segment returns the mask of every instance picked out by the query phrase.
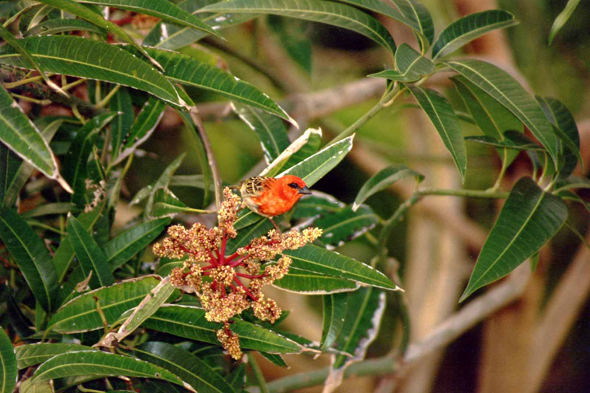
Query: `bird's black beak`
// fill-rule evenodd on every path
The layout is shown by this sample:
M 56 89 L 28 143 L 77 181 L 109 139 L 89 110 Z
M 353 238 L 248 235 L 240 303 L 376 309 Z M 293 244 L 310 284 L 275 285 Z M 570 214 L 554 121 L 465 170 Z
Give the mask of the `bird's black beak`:
M 311 192 L 307 186 L 305 186 L 303 187 L 298 189 L 298 193 L 304 195 L 312 194 L 311 193 Z

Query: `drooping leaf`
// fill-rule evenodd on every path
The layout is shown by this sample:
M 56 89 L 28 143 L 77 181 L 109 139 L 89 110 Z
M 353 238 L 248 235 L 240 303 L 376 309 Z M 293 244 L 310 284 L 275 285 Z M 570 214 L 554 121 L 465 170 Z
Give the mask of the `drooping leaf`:
M 507 73 L 494 65 L 478 60 L 453 60 L 444 63 L 483 90 L 503 105 L 525 124 L 547 150 L 556 167 L 558 162 L 558 140 L 541 107 L 515 79 Z
M 132 87 L 150 93 L 163 100 L 176 105 L 181 105 L 177 92 L 170 82 L 150 65 L 117 46 L 94 40 L 73 36 L 54 36 L 28 37 L 18 41 L 47 72 L 105 81 Z M 24 68 L 31 68 L 16 51 L 6 45 L 0 48 L 0 64 L 4 64 Z
M 363 285 L 374 286 L 390 290 L 397 290 L 401 289 L 382 273 L 367 265 L 361 262 L 356 260 L 318 246 L 309 244 L 296 250 L 285 251 L 284 254 L 289 256 L 293 260 L 291 267 L 312 272 L 344 279 L 355 281 Z
M 386 3 L 376 0 L 339 0 L 339 1 L 372 11 L 389 17 L 402 23 L 411 28 L 418 36 L 419 41 L 425 50 L 434 38 L 434 25 L 431 17 L 428 11 L 422 4 L 409 0 L 392 0 L 396 8 L 390 6 Z
M 14 330 L 15 333 L 21 337 L 27 337 L 34 334 L 34 330 L 31 328 L 33 324 L 31 322 L 24 314 L 19 304 L 14 297 L 10 290 L 5 289 L 3 293 L 3 299 L 6 303 L 6 310 L 4 315 L 8 318 L 8 321 Z M 38 302 L 37 305 L 35 312 L 35 320 L 37 317 L 37 313 L 42 314 L 46 314 Z
M 345 207 L 345 204 L 339 201 L 331 195 L 316 191 L 311 195 L 303 197 L 296 205 L 292 216 L 293 219 L 298 219 L 314 217 L 319 217 L 329 213 L 334 213 Z
M 561 142 L 561 152 L 564 161 L 563 165 L 560 169 L 560 178 L 566 178 L 572 174 L 578 162 L 583 165 L 583 161 L 580 152 L 580 141 L 578 129 L 574 117 L 565 105 L 558 100 L 550 97 L 537 97 L 537 100 L 543 109 L 548 119 L 557 129 L 555 130 Z
M 36 344 L 28 344 L 15 347 L 15 353 L 16 353 L 18 369 L 22 369 L 42 363 L 57 355 L 67 353 L 72 351 L 91 350 L 93 348 L 84 345 L 69 343 L 38 343 Z
M 46 311 L 52 311 L 56 306 L 58 286 L 56 271 L 49 254 L 43 242 L 28 224 L 13 209 L 6 207 L 0 208 L 0 237 L 16 263 L 28 284 L 36 299 Z
M 281 152 L 289 146 L 289 140 L 287 135 L 287 131 L 281 120 L 263 111 L 249 106 L 238 104 L 234 104 L 234 110 L 243 121 L 256 133 L 261 144 L 266 161 L 269 164 L 279 156 Z
M 578 188 L 585 189 L 590 189 L 590 180 L 584 177 L 576 176 L 571 176 L 567 178 L 559 180 L 555 184 L 555 192 L 564 189 L 574 189 Z
M 170 222 L 170 218 L 160 218 L 135 225 L 124 232 L 111 239 L 103 248 L 106 259 L 112 271 L 121 266 L 143 249 L 159 236 L 165 228 Z
M 270 30 L 275 34 L 277 39 L 293 62 L 299 66 L 310 76 L 312 69 L 312 42 L 308 34 L 309 26 L 306 22 L 274 15 L 270 15 L 267 20 Z
M 451 154 L 461 176 L 462 181 L 464 181 L 467 164 L 466 148 L 461 129 L 458 119 L 452 107 L 445 97 L 433 90 L 425 88 L 413 86 L 409 88 L 419 104 L 424 110 L 438 132 L 445 146 Z
M 352 144 L 353 136 L 352 136 L 326 147 L 303 161 L 279 174 L 277 178 L 287 174 L 291 174 L 299 177 L 310 187 L 336 166 L 346 155 L 352 149 Z M 236 229 L 241 229 L 258 221 L 262 218 L 249 210 L 240 214 L 234 225 Z
M 259 174 L 262 176 L 275 177 L 286 168 L 293 166 L 317 152 L 321 144 L 322 132 L 320 128 L 316 129 L 308 128 L 304 133 L 285 148 L 276 159 L 275 159 Z
M 42 137 L 40 133 L 3 87 L 0 90 L 0 140 L 27 163 L 31 164 L 49 178 L 57 180 L 67 191 L 71 191 L 70 187 L 62 178 L 58 170 L 57 162 L 46 140 Z M 17 53 L 10 45 L 5 45 L 0 48 L 0 59 L 4 50 Z M 20 58 L 20 53 L 16 55 Z
M 89 31 L 106 37 L 107 34 L 105 30 L 92 23 L 79 19 L 50 19 L 45 21 L 44 21 L 29 29 L 22 35 L 25 37 L 47 35 L 55 35 L 66 32 L 75 31 Z
M 282 356 L 278 354 L 271 354 L 264 352 L 259 352 L 261 356 L 262 356 L 270 362 L 277 366 L 286 368 L 290 367 L 288 365 Z
M 503 139 L 501 140 L 488 136 L 471 136 L 464 138 L 468 141 L 486 144 L 499 148 L 503 148 L 516 150 L 539 151 L 545 151 L 545 149 L 521 133 L 513 131 L 506 131 L 504 135 Z
M 130 377 L 151 378 L 162 379 L 184 387 L 183 381 L 177 376 L 165 369 L 150 363 L 131 357 L 118 355 L 99 351 L 91 350 L 89 351 L 78 351 L 57 355 L 45 362 L 37 369 L 32 377 L 32 383 L 37 383 L 67 377 L 83 376 L 91 379 L 95 379 L 107 376 L 117 376 L 124 375 Z
M 503 10 L 490 10 L 482 12 L 476 13 L 463 17 L 447 26 L 440 34 L 433 46 L 432 53 L 433 59 L 437 59 L 453 52 L 469 42 L 491 31 L 516 25 L 518 22 L 511 13 Z
M 115 281 L 106 257 L 103 251 L 92 237 L 86 230 L 83 225 L 75 217 L 71 216 L 68 218 L 67 231 L 71 235 L 70 240 L 84 274 L 85 278 L 92 272 L 90 283 L 91 288 L 97 288 L 112 285 Z
M 130 93 L 126 88 L 120 88 L 111 99 L 109 102 L 109 110 L 116 115 L 111 124 L 111 149 L 112 155 L 110 159 L 115 160 L 119 153 L 124 136 L 128 134 L 134 121 L 134 117 L 133 106 Z
M 109 325 L 113 323 L 126 311 L 137 306 L 145 297 L 159 282 L 153 275 L 124 281 L 111 286 L 84 293 L 61 307 L 50 319 L 47 328 L 54 332 L 65 333 L 84 332 L 103 328 L 103 323 L 97 308 L 96 297 Z
M 185 153 L 181 153 L 173 162 L 168 165 L 160 176 L 153 185 L 148 186 L 146 196 L 149 196 L 148 201 L 146 205 L 145 211 L 149 213 L 152 211 L 153 206 L 155 197 L 158 190 L 163 189 L 167 189 L 170 180 L 174 173 L 180 166 L 185 156 Z M 133 199 L 132 204 L 133 204 L 137 198 L 137 196 Z
M 216 31 L 193 15 L 185 11 L 171 2 L 163 2 L 155 0 L 77 0 L 81 3 L 95 4 L 127 10 L 141 14 L 150 15 L 165 21 L 193 29 L 200 30 L 207 34 L 213 35 L 222 38 Z
M 11 393 L 16 386 L 18 374 L 17 369 L 17 360 L 13 349 L 13 345 L 3 329 L 0 329 L 0 392 L 4 392 Z
M 548 40 L 549 46 L 557 34 L 563 27 L 568 21 L 580 2 L 580 0 L 569 0 L 568 2 L 560 14 L 555 19 L 550 32 Z
M 345 279 L 321 274 L 300 269 L 290 266 L 288 274 L 273 283 L 274 286 L 287 291 L 307 295 L 329 294 L 334 293 L 351 291 L 356 290 L 360 285 L 356 282 Z
M 351 30 L 368 37 L 392 52 L 395 52 L 395 42 L 387 30 L 374 18 L 352 7 L 340 3 L 298 0 L 268 0 L 262 1 L 240 0 L 231 0 L 213 4 L 199 10 L 199 12 L 221 12 L 255 14 L 270 14 L 296 18 L 328 24 Z
M 496 223 L 492 229 L 481 251 L 466 289 L 461 297 L 460 301 L 464 300 L 476 290 L 505 276 L 534 254 L 557 233 L 567 218 L 568 214 L 567 206 L 560 198 L 545 192 L 530 178 L 523 178 L 516 183 L 504 205 Z
M 381 170 L 371 177 L 361 188 L 357 195 L 352 208 L 354 211 L 367 199 L 376 193 L 389 187 L 396 182 L 404 178 L 412 176 L 420 183 L 424 178 L 423 175 L 402 164 L 393 164 Z
M 233 391 L 232 387 L 225 381 L 223 377 L 198 357 L 189 352 L 178 347 L 164 342 L 156 342 L 152 341 L 141 345 L 140 347 L 134 349 L 134 353 L 138 358 L 161 367 L 177 375 L 197 391 L 207 393 L 224 393 Z
M 421 76 L 415 73 L 402 73 L 396 70 L 392 69 L 388 69 L 374 74 L 369 74 L 368 77 L 378 78 L 382 78 L 395 81 L 402 82 L 415 82 L 421 79 Z
M 323 296 L 323 322 L 322 337 L 320 342 L 322 350 L 328 349 L 335 341 L 339 336 L 341 330 L 344 324 L 346 315 L 349 295 L 346 293 L 338 293 Z
M 379 222 L 379 218 L 369 206 L 361 205 L 358 209 L 353 211 L 352 207 L 348 206 L 332 214 L 327 214 L 320 218 L 314 221 L 314 226 L 323 230 L 322 236 L 317 240 L 322 244 L 326 245 L 328 249 L 332 249 L 341 245 L 346 241 L 352 240 L 362 235 L 370 230 Z
M 404 74 L 409 74 L 407 75 L 415 74 L 419 76 L 429 75 L 435 72 L 435 66 L 430 60 L 423 56 L 408 45 L 403 43 L 397 50 L 395 54 L 395 63 L 398 71 Z
M 224 324 L 209 322 L 205 319 L 205 310 L 194 306 L 164 305 L 154 315 L 144 322 L 143 326 L 151 329 L 198 341 L 215 344 L 219 343 L 215 332 Z M 299 353 L 302 349 L 298 344 L 273 332 L 245 321 L 235 320 L 231 327 L 232 332 L 239 335 L 241 349 L 251 349 L 273 353 Z

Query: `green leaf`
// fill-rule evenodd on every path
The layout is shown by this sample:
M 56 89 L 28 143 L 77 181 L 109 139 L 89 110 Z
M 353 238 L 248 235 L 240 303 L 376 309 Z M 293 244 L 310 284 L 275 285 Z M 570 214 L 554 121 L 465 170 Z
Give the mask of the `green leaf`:
M 262 356 L 270 362 L 277 366 L 287 368 L 289 368 L 289 366 L 281 355 L 277 354 L 271 354 L 264 352 L 259 352 L 261 356 Z
M 541 107 L 517 81 L 507 73 L 494 65 L 478 60 L 452 60 L 444 63 L 486 92 L 508 109 L 527 126 L 535 136 L 548 151 L 556 167 L 558 162 L 558 140 Z
M 159 64 L 149 57 L 149 56 L 142 47 L 135 42 L 123 28 L 103 18 L 101 14 L 94 11 L 72 0 L 40 0 L 40 2 L 57 8 L 75 15 L 109 31 L 134 47 L 144 56 L 150 60 L 155 66 L 159 67 Z
M 286 128 L 281 120 L 258 109 L 243 105 L 235 104 L 234 109 L 237 114 L 256 134 L 260 141 L 266 162 L 269 164 L 279 156 L 281 152 L 289 146 L 289 141 Z
M 518 22 L 511 13 L 501 10 L 489 10 L 482 12 L 476 13 L 463 17 L 447 26 L 440 34 L 433 46 L 432 52 L 432 56 L 435 61 L 438 58 L 452 53 L 469 42 L 491 31 L 516 25 Z
M 458 119 L 452 107 L 445 97 L 433 90 L 425 88 L 410 86 L 409 88 L 419 104 L 429 117 L 451 155 L 460 173 L 462 181 L 464 181 L 467 164 L 466 148 L 461 129 Z
M 260 176 L 276 177 L 279 173 L 285 169 L 295 165 L 314 154 L 318 151 L 321 144 L 322 134 L 321 129 L 308 128 L 303 134 L 290 144 L 286 149 L 261 172 Z
M 560 198 L 545 192 L 530 178 L 523 178 L 516 183 L 504 205 L 496 223 L 492 229 L 481 251 L 466 289 L 461 297 L 460 302 L 466 299 L 476 290 L 505 276 L 534 254 L 557 233 L 567 218 L 568 214 L 567 206 Z
M 548 40 L 548 44 L 550 45 L 557 34 L 560 31 L 570 18 L 573 13 L 580 2 L 580 0 L 569 0 L 568 2 L 560 14 L 557 16 L 552 25 Z
M 371 208 L 365 205 L 361 205 L 359 209 L 353 211 L 352 207 L 348 206 L 335 213 L 328 214 L 314 221 L 314 226 L 323 229 L 322 235 L 318 240 L 329 249 L 341 246 L 347 241 L 357 238 L 370 230 L 379 222 L 379 218 Z
M 385 3 L 378 0 L 338 0 L 341 2 L 346 3 L 378 13 L 387 16 L 404 24 L 412 29 L 419 36 L 418 40 L 425 49 L 434 40 L 434 25 L 431 17 L 425 7 L 418 3 L 410 0 L 392 0 L 396 8 L 390 6 Z
M 381 78 L 401 82 L 415 82 L 421 79 L 420 75 L 413 73 L 402 73 L 396 70 L 390 69 L 385 70 L 374 74 L 369 74 L 368 77 Z
M 391 280 L 382 273 L 367 265 L 359 261 L 314 245 L 309 244 L 296 250 L 285 251 L 283 254 L 291 257 L 293 261 L 291 267 L 311 272 L 355 281 L 363 285 L 374 286 L 390 290 L 401 290 Z
M 109 102 L 109 111 L 116 114 L 116 115 L 111 124 L 111 151 L 112 153 L 111 160 L 115 160 L 119 153 L 123 140 L 124 136 L 127 136 L 134 121 L 134 116 L 133 105 L 130 94 L 128 89 L 124 88 L 120 88 L 111 99 Z
M 424 181 L 424 175 L 421 174 L 402 164 L 393 164 L 383 169 L 371 177 L 361 188 L 357 195 L 352 208 L 355 211 L 367 199 L 378 192 L 386 189 L 399 180 L 412 176 L 419 182 Z
M 333 293 L 344 292 L 356 290 L 360 285 L 353 281 L 299 269 L 294 267 L 290 267 L 288 274 L 281 279 L 274 281 L 273 286 L 287 291 L 307 295 L 330 294 Z
M 177 375 L 197 391 L 207 393 L 212 392 L 227 393 L 233 391 L 232 387 L 227 383 L 223 377 L 216 372 L 206 363 L 198 357 L 189 352 L 170 344 L 162 342 L 148 342 L 134 349 L 134 354 L 139 358 L 148 362 L 159 366 Z
M 330 374 L 342 372 L 346 366 L 352 362 L 364 359 L 367 348 L 377 336 L 384 310 L 386 301 L 384 292 L 373 288 L 362 288 L 357 291 L 348 294 L 346 315 L 338 338 L 333 345 L 334 348 L 353 356 L 340 355 L 336 356 L 330 368 Z
M 238 231 L 238 235 L 235 239 L 230 239 L 227 243 L 226 254 L 230 255 L 234 253 L 239 248 L 243 247 L 247 245 L 254 239 L 265 235 L 274 228 L 272 222 L 268 219 L 262 219 L 254 224 Z
M 137 306 L 159 282 L 154 276 L 146 276 L 117 283 L 109 287 L 99 289 L 82 294 L 61 307 L 50 319 L 48 323 L 48 329 L 54 332 L 65 333 L 85 332 L 103 328 L 103 324 L 94 298 L 98 298 L 102 310 L 109 324 L 115 323 L 124 312 Z
M 290 17 L 328 24 L 354 31 L 371 39 L 394 53 L 395 49 L 395 42 L 387 30 L 375 19 L 355 8 L 338 3 L 314 1 L 288 0 L 231 0 L 213 4 L 199 10 L 199 12 L 222 12 L 256 14 L 269 14 Z
M 59 173 L 56 159 L 51 150 L 48 143 L 19 107 L 13 100 L 6 90 L 2 87 L 0 90 L 0 140 L 27 163 L 32 165 L 49 178 L 57 180 L 67 191 L 71 192 L 71 189 Z M 10 45 L 5 45 L 0 48 L 1 54 L 4 50 L 16 52 Z M 0 54 L 0 63 L 2 63 L 2 55 Z
M 95 379 L 107 376 L 111 376 L 115 377 L 120 376 L 162 379 L 184 387 L 184 384 L 180 378 L 167 370 L 153 364 L 130 357 L 124 356 L 98 351 L 90 350 L 92 351 L 79 351 L 58 355 L 50 359 L 44 363 L 37 369 L 32 378 L 32 383 L 37 383 L 67 377 L 83 376 L 91 379 Z
M 58 286 L 56 271 L 46 247 L 43 242 L 25 221 L 14 210 L 4 207 L 0 209 L 0 237 L 16 263 L 28 284 L 36 299 L 46 311 L 50 311 L 54 309 L 56 305 Z
M 153 202 L 153 207 L 146 216 L 148 218 L 169 217 L 173 217 L 177 214 L 182 213 L 194 213 L 198 214 L 205 213 L 211 213 L 211 211 L 199 209 L 196 209 L 188 207 L 181 201 L 170 191 L 166 189 L 160 188 L 155 192 Z
M 565 105 L 558 100 L 550 97 L 537 97 L 537 100 L 543 109 L 549 121 L 557 128 L 555 130 L 562 143 L 561 152 L 564 162 L 559 174 L 560 178 L 566 178 L 572 174 L 578 162 L 583 166 L 583 161 L 580 152 L 580 141 L 578 129 L 574 117 Z
M 186 46 L 207 36 L 204 31 L 192 29 L 171 24 L 160 22 L 148 33 L 143 42 L 143 45 L 152 46 L 162 49 L 175 50 Z M 257 17 L 259 15 L 238 14 L 216 13 L 215 14 L 199 15 L 202 21 L 216 31 L 228 27 L 246 22 Z M 217 3 L 217 0 L 187 0 L 177 3 L 178 7 L 189 13 L 194 14 L 201 8 L 209 4 Z
M 169 81 L 208 90 L 222 95 L 231 99 L 263 110 L 296 124 L 287 113 L 265 94 L 249 83 L 241 80 L 218 68 L 198 60 L 190 56 L 175 52 L 152 48 L 145 48 L 148 53 L 157 61 L 161 63 L 164 69 L 164 74 Z M 132 47 L 122 47 L 130 52 L 134 52 Z
M 321 342 L 321 347 L 323 351 L 327 350 L 335 341 L 339 336 L 341 330 L 344 324 L 347 310 L 348 293 L 338 293 L 323 296 L 323 326 Z
M 185 153 L 181 153 L 172 163 L 168 165 L 160 176 L 153 185 L 148 188 L 148 193 L 149 197 L 146 206 L 145 211 L 149 213 L 152 211 L 153 206 L 155 197 L 157 192 L 161 189 L 167 189 L 170 180 L 174 173 L 180 166 L 185 156 Z M 132 205 L 137 198 L 137 195 L 132 202 Z
M 326 147 L 320 151 L 294 166 L 286 170 L 277 176 L 278 177 L 291 174 L 299 177 L 310 187 L 322 178 L 326 174 L 334 168 L 346 155 L 352 148 L 353 135 Z M 236 229 L 240 229 L 259 221 L 262 217 L 249 210 L 247 212 L 240 214 L 234 225 Z
M 144 327 L 190 339 L 215 344 L 219 344 L 215 331 L 221 328 L 224 324 L 208 322 L 205 318 L 205 310 L 194 306 L 164 305 L 151 317 L 143 325 Z M 235 320 L 231 327 L 232 332 L 239 336 L 241 348 L 257 350 L 272 353 L 299 353 L 302 349 L 299 345 L 292 341 L 268 330 L 245 321 Z
M 223 37 L 208 25 L 204 23 L 192 14 L 188 13 L 171 2 L 164 2 L 156 0 L 78 0 L 78 2 L 83 3 L 95 4 L 127 10 L 141 14 L 150 15 L 168 22 L 194 29 L 200 30 L 204 32 L 208 35 L 210 34 L 223 39 Z
M 567 178 L 559 180 L 555 184 L 555 192 L 565 189 L 579 188 L 584 189 L 590 189 L 590 179 L 578 176 L 571 176 Z
M 36 344 L 30 344 L 18 346 L 14 349 L 16 354 L 18 369 L 22 369 L 42 363 L 57 355 L 74 351 L 89 350 L 94 350 L 90 347 L 78 344 L 64 343 L 38 343 Z
M 176 105 L 182 105 L 175 89 L 165 77 L 145 62 L 119 47 L 102 42 L 74 36 L 46 36 L 42 37 L 28 37 L 18 41 L 25 48 L 44 70 L 55 73 L 116 83 L 135 88 L 150 93 L 163 100 Z M 30 68 L 18 53 L 6 45 L 0 48 L 0 64 L 4 64 L 24 68 Z
M 345 207 L 345 204 L 339 201 L 331 195 L 322 193 L 315 190 L 312 195 L 306 196 L 301 199 L 295 207 L 292 217 L 294 219 L 298 219 L 323 216 L 323 215 L 336 212 Z
M 122 151 L 119 156 L 114 162 L 114 164 L 120 162 L 132 153 L 152 135 L 163 116 L 166 105 L 164 102 L 152 96 L 150 96 L 137 116 L 128 134 L 124 135 L 123 142 Z
M 274 15 L 270 15 L 267 20 L 268 27 L 276 36 L 276 38 L 294 63 L 301 67 L 305 71 L 307 75 L 310 75 L 312 70 L 312 44 L 307 23 L 301 20 L 296 20 Z
M 435 72 L 435 66 L 430 60 L 423 56 L 408 45 L 406 44 L 402 44 L 395 53 L 395 61 L 397 69 L 404 74 L 415 74 L 421 76 L 429 75 Z
M 84 274 L 85 278 L 92 272 L 90 283 L 91 288 L 97 288 L 111 285 L 115 282 L 112 274 L 105 255 L 103 251 L 92 237 L 86 230 L 82 224 L 74 217 L 70 216 L 68 219 L 67 229 L 69 234 L 71 234 L 70 240 Z
M 545 151 L 545 149 L 519 132 L 511 131 L 506 131 L 504 134 L 504 139 L 500 140 L 487 136 L 471 136 L 464 138 L 468 141 L 486 144 L 499 148 L 503 148 L 516 150 L 539 151 Z
M 106 37 L 107 33 L 106 30 L 102 29 L 94 24 L 80 19 L 50 19 L 45 21 L 44 21 L 29 29 L 22 35 L 25 37 L 47 35 L 55 35 L 66 32 L 75 31 L 87 31 L 101 35 Z
M 21 217 L 26 218 L 32 218 L 44 216 L 51 215 L 67 214 L 73 210 L 75 206 L 73 204 L 66 202 L 59 202 L 57 203 L 49 203 L 42 205 L 36 207 L 21 214 Z
M 20 191 L 34 170 L 33 166 L 25 162 L 19 157 L 5 146 L 0 143 L 0 205 L 9 206 L 13 206 Z M 40 131 L 44 140 L 49 143 L 65 119 L 59 118 L 43 117 L 39 119 L 35 124 Z
M 17 369 L 17 362 L 12 343 L 6 334 L 4 329 L 0 329 L 0 392 L 7 393 L 11 393 L 16 386 L 18 374 Z
M 166 226 L 170 224 L 170 218 L 160 218 L 135 225 L 112 239 L 103 247 L 106 258 L 111 270 L 114 270 L 122 265 L 146 247 L 162 233 Z
M 75 253 L 70 240 L 71 236 L 69 235 L 63 239 L 53 257 L 53 261 L 59 282 L 63 282 L 64 279 L 72 261 Z M 77 217 L 78 221 L 83 225 L 86 231 L 90 232 L 100 217 L 105 205 L 104 201 L 90 211 L 82 213 Z

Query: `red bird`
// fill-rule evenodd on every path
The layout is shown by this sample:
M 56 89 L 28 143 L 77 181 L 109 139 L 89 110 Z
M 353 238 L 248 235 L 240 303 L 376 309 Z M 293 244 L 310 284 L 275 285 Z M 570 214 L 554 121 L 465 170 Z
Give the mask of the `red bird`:
M 271 218 L 287 212 L 292 209 L 296 202 L 300 199 L 302 195 L 311 194 L 311 192 L 301 178 L 293 175 L 286 175 L 280 178 L 260 177 L 254 177 L 247 179 L 241 183 L 240 190 L 243 202 L 247 207 L 256 213 L 265 217 L 269 218 L 279 233 L 282 232 Z

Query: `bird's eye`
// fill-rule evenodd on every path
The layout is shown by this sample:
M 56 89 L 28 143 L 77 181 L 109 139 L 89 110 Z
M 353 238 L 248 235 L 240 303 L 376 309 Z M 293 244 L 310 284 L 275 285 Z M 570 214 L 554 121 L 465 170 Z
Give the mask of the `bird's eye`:
M 299 185 L 296 183 L 294 182 L 287 185 L 292 188 L 297 189 L 299 188 Z

